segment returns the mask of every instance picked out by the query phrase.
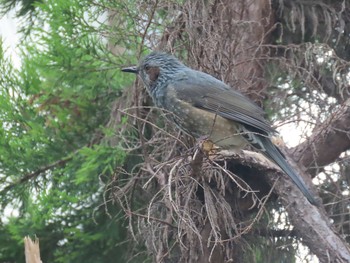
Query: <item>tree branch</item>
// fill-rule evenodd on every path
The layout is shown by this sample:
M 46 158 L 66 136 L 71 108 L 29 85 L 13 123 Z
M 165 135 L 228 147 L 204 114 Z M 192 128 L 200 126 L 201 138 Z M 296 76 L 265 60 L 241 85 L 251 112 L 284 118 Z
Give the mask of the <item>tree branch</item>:
M 329 117 L 326 121 L 317 127 L 307 141 L 300 144 L 291 150 L 294 160 L 295 160 L 307 168 L 307 172 L 314 176 L 319 172 L 322 167 L 335 161 L 343 151 L 350 149 L 350 99 L 348 99 L 340 109 Z
M 68 157 L 63 159 L 62 159 L 55 162 L 46 166 L 42 167 L 35 171 L 24 175 L 24 176 L 15 182 L 8 185 L 9 186 L 4 187 L 4 189 L 0 191 L 1 194 L 5 194 L 6 193 L 13 188 L 18 185 L 27 182 L 32 179 L 49 170 L 58 166 L 64 165 L 66 163 L 72 159 L 74 157 Z
M 243 151 L 239 154 L 228 151 L 223 151 L 219 154 L 228 162 L 240 163 L 257 170 L 257 173 L 266 176 L 271 185 L 275 184 L 274 191 L 279 195 L 292 223 L 295 227 L 295 232 L 310 249 L 319 258 L 320 262 L 350 262 L 350 251 L 345 241 L 342 240 L 334 230 L 323 208 L 311 205 L 305 197 L 301 193 L 295 184 L 290 180 L 288 176 L 284 173 L 275 165 L 262 156 L 257 158 L 258 154 L 247 151 Z M 308 186 L 312 186 L 311 178 L 302 171 L 291 161 L 290 163 L 303 178 Z

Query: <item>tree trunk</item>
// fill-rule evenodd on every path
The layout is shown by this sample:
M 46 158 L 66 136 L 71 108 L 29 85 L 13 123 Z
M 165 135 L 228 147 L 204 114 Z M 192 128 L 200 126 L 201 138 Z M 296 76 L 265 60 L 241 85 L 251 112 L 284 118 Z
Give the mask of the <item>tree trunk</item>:
M 156 254 L 159 262 L 170 260 L 181 262 L 250 262 L 256 259 L 254 253 L 259 254 L 254 244 L 259 244 L 259 239 L 264 237 L 264 245 L 268 248 L 269 238 L 276 242 L 279 237 L 288 243 L 288 236 L 261 235 L 274 232 L 263 219 L 264 209 L 277 213 L 287 212 L 290 221 L 294 227 L 293 236 L 299 238 L 323 262 L 350 262 L 350 252 L 347 245 L 334 230 L 322 205 L 318 207 L 311 205 L 290 180 L 276 167 L 260 155 L 243 152 L 238 154 L 219 152 L 217 156 L 207 156 L 199 151 L 197 145 L 193 148 L 189 149 L 181 143 L 189 138 L 183 135 L 163 137 L 159 134 L 172 125 L 165 122 L 165 128 L 161 131 L 152 126 L 154 137 L 146 143 L 153 146 L 151 152 L 145 153 L 143 170 L 152 178 L 156 178 L 159 186 L 148 207 L 148 223 L 153 232 L 146 228 L 143 233 L 147 238 L 148 249 Z M 280 46 L 274 44 L 279 36 L 275 35 L 283 8 L 277 9 L 278 4 L 286 2 L 280 1 L 272 9 L 270 0 L 252 1 L 233 1 L 227 0 L 205 1 L 196 0 L 186 2 L 178 8 L 177 16 L 163 34 L 159 49 L 172 51 L 179 47 L 178 54 L 188 66 L 209 73 L 245 94 L 262 106 L 270 83 L 267 77 L 268 63 L 275 59 L 286 60 L 290 59 Z M 344 151 L 350 148 L 350 141 L 348 135 L 348 106 L 346 104 L 315 130 L 313 134 L 303 143 L 294 148 L 294 160 L 299 161 L 300 167 L 294 167 L 312 189 L 311 175 L 304 172 L 305 169 L 313 175 L 319 171 L 313 168 L 314 164 L 323 165 L 331 163 Z M 314 78 L 312 83 L 316 82 L 316 70 L 312 69 L 317 63 L 309 62 L 306 55 L 295 66 L 294 70 L 299 67 L 309 69 Z M 276 205 L 275 212 L 268 205 L 279 196 L 284 208 Z M 150 215 L 172 226 L 164 229 L 159 221 L 152 222 Z M 246 248 L 249 247 L 252 256 L 247 258 Z M 303 57 L 302 49 L 298 48 L 299 56 Z M 147 125 L 152 122 L 145 114 Z M 248 247 L 243 245 L 247 240 L 251 241 Z M 164 204 L 161 209 L 155 200 Z M 345 99 L 338 94 L 335 99 Z M 289 220 L 281 220 L 287 226 Z M 301 43 L 303 39 L 302 33 L 299 39 Z M 271 251 L 280 249 L 271 247 Z M 306 22 L 300 21 L 301 26 Z

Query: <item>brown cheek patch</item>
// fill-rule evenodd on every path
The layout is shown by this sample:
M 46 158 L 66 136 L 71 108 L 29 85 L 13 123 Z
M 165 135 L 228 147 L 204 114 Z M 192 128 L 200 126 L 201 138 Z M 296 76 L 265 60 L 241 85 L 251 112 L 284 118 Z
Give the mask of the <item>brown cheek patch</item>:
M 160 71 L 159 67 L 152 67 L 146 72 L 149 76 L 150 81 L 154 82 L 155 81 L 157 80 L 159 75 Z

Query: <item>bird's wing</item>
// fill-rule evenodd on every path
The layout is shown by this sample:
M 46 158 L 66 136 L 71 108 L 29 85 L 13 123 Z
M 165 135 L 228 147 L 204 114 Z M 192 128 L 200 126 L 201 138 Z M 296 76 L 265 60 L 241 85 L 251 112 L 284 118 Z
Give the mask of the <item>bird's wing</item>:
M 283 155 L 279 150 L 266 135 L 275 132 L 264 117 L 264 111 L 240 93 L 233 90 L 222 82 L 213 78 L 208 78 L 206 74 L 202 81 L 197 78 L 184 78 L 173 82 L 170 86 L 176 93 L 178 98 L 192 104 L 196 107 L 216 113 L 220 116 L 242 124 L 243 130 L 247 130 L 247 133 L 242 133 L 245 138 L 256 148 L 260 150 L 265 155 L 279 165 L 284 172 L 289 175 L 294 182 L 312 204 L 317 205 L 318 202 L 306 186 L 303 180 L 286 161 Z
M 274 133 L 275 131 L 264 117 L 264 111 L 249 99 L 237 91 L 233 90 L 222 82 L 212 77 L 208 78 L 205 73 L 206 78 L 196 78 L 196 81 L 191 78 L 185 78 L 174 82 L 170 84 L 171 88 L 175 90 L 178 98 L 190 103 L 196 107 L 207 110 L 225 118 L 235 121 L 244 125 L 247 125 L 255 130 L 264 134 Z

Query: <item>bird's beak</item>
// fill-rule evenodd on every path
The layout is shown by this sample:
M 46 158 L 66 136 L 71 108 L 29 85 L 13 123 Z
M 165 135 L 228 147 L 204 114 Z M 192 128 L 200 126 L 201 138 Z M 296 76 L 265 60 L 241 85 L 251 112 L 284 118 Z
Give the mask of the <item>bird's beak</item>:
M 137 74 L 138 74 L 138 67 L 136 66 L 132 66 L 130 67 L 122 68 L 121 71 L 126 72 Z

